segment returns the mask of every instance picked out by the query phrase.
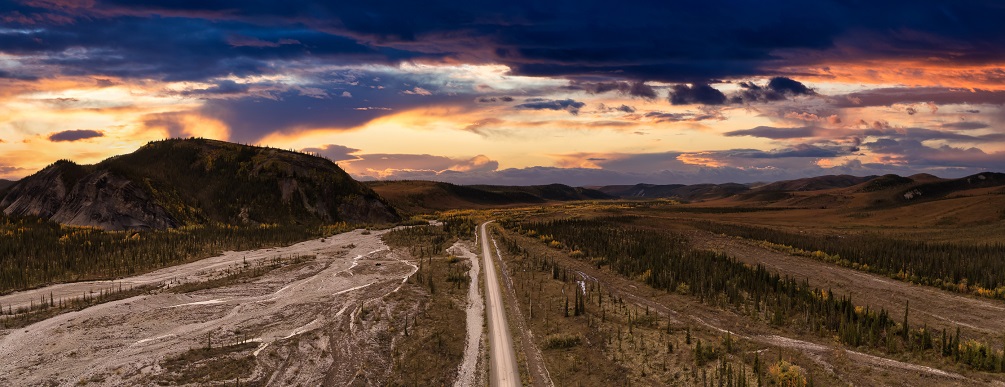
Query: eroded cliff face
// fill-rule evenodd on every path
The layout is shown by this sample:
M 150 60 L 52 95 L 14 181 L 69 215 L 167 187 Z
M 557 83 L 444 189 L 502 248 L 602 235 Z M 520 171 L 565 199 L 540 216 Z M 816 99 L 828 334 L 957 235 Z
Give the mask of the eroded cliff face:
M 106 170 L 88 172 L 76 170 L 83 167 L 70 164 L 55 164 L 19 182 L 6 194 L 0 204 L 7 215 L 33 216 L 48 219 L 67 225 L 96 227 L 112 230 L 137 229 L 160 229 L 178 227 L 178 223 L 165 209 L 152 201 L 148 192 L 133 182 Z
M 74 164 L 60 162 L 46 168 L 33 175 L 21 180 L 10 189 L 0 202 L 0 206 L 6 214 L 23 216 L 28 215 L 49 218 L 60 208 L 68 192 L 66 180 L 72 180 L 71 185 L 75 182 L 68 169 L 81 167 Z
M 71 225 L 90 226 L 116 230 L 127 229 L 156 229 L 173 228 L 179 226 L 178 222 L 162 207 L 154 203 L 146 191 L 133 182 L 107 171 L 96 171 L 78 182 L 66 198 L 60 209 L 54 213 L 50 219 L 57 222 Z

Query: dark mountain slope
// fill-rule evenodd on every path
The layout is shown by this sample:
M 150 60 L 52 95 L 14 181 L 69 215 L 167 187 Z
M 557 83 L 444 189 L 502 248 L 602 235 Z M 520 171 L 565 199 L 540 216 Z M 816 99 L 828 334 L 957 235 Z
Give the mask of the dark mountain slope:
M 685 185 L 677 184 L 661 185 L 647 184 L 625 185 L 616 185 L 597 187 L 596 190 L 612 196 L 624 198 L 675 198 L 687 201 L 710 200 L 728 197 L 750 190 L 747 185 L 733 183 L 724 184 L 703 184 Z
M 375 181 L 366 183 L 398 208 L 410 213 L 426 213 L 454 209 L 470 209 L 508 206 L 526 204 L 539 204 L 555 201 L 611 199 L 612 197 L 595 190 L 556 184 L 537 186 L 495 186 L 487 185 L 465 186 L 448 183 L 428 181 Z
M 354 180 L 331 161 L 309 155 L 269 148 L 255 147 L 203 139 L 153 141 L 133 153 L 110 158 L 94 165 L 78 165 L 68 161 L 60 161 L 20 181 L 8 190 L 0 202 L 0 206 L 6 214 L 38 216 L 66 224 L 114 229 L 168 228 L 208 222 L 237 223 L 287 223 L 306 224 L 341 221 L 354 222 L 390 222 L 400 219 L 395 211 L 373 191 Z
M 758 187 L 755 190 L 768 191 L 813 191 L 848 187 L 860 184 L 872 180 L 878 176 L 870 176 L 860 177 L 849 175 L 826 175 L 822 176 L 775 182 Z

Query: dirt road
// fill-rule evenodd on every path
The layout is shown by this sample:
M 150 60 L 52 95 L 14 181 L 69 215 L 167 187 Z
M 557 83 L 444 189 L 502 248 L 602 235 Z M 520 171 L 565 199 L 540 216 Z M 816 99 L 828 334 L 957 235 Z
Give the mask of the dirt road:
M 391 312 L 398 297 L 390 297 L 417 268 L 413 263 L 401 259 L 380 240 L 381 231 L 356 231 L 285 247 L 228 254 L 123 280 L 124 284 L 179 282 L 213 276 L 215 272 L 256 260 L 295 255 L 317 255 L 307 264 L 276 270 L 248 282 L 179 294 L 167 291 L 120 300 L 61 315 L 18 329 L 0 330 L 0 385 L 70 385 L 82 383 L 105 385 L 156 385 L 167 373 L 184 380 L 190 374 L 172 371 L 168 360 L 200 348 L 228 346 L 240 342 L 250 342 L 239 355 L 250 360 L 251 370 L 243 373 L 242 381 L 273 385 L 377 385 L 391 368 L 389 352 L 395 336 L 386 333 L 394 323 Z M 95 284 L 68 284 L 13 294 L 0 299 L 5 305 L 54 293 L 79 294 Z
M 486 225 L 490 222 L 480 224 L 480 240 L 482 245 L 483 259 L 485 270 L 486 305 L 488 318 L 491 358 L 489 365 L 491 385 L 496 386 L 517 386 L 521 384 L 514 349 L 507 322 L 498 278 L 492 256 L 491 247 L 491 240 L 488 236 Z

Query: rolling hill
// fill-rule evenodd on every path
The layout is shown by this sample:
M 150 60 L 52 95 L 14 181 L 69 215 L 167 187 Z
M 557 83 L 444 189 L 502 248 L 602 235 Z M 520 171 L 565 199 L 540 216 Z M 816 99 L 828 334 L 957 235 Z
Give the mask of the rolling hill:
M 81 165 L 65 160 L 59 161 L 9 187 L 0 200 L 0 208 L 8 215 L 36 216 L 69 225 L 90 226 L 113 230 L 130 229 L 160 229 L 211 222 L 238 224 L 294 223 L 305 224 L 340 221 L 374 223 L 392 222 L 400 219 L 395 210 L 372 190 L 356 181 L 329 160 L 295 152 L 202 139 L 173 139 L 148 143 L 133 153 L 112 157 L 94 165 Z
M 826 175 L 821 176 L 776 182 L 757 187 L 756 189 L 762 191 L 814 191 L 838 188 L 843 188 L 857 185 L 874 179 L 878 176 L 870 176 L 860 177 L 848 175 Z
M 596 190 L 612 196 L 623 198 L 649 199 L 654 198 L 675 198 L 685 201 L 697 201 L 723 198 L 751 190 L 746 184 L 726 183 L 724 184 L 696 184 L 692 185 L 672 184 L 665 185 L 647 184 L 625 185 L 614 185 L 595 187 Z
M 465 186 L 448 183 L 428 181 L 371 181 L 366 184 L 391 203 L 403 211 L 414 214 L 454 209 L 472 209 L 544 203 L 559 201 L 603 199 L 613 199 L 614 197 L 595 190 L 558 184 L 531 186 L 504 186 L 482 185 Z

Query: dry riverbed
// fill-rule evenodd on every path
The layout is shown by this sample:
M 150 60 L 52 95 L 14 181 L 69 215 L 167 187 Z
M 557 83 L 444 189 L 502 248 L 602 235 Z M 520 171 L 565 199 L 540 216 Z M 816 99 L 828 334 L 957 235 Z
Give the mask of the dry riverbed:
M 302 385 L 372 385 L 386 378 L 395 334 L 390 316 L 398 308 L 410 308 L 409 302 L 393 295 L 417 267 L 389 249 L 380 239 L 382 231 L 356 231 L 279 248 L 227 253 L 220 256 L 109 283 L 95 282 L 57 285 L 0 297 L 0 304 L 16 306 L 49 295 L 70 297 L 94 290 L 119 286 L 157 285 L 162 289 L 153 293 L 97 305 L 78 311 L 62 314 L 22 328 L 0 330 L 0 385 L 62 385 L 94 383 L 104 385 L 172 384 L 218 384 L 222 383 Z M 247 281 L 183 293 L 171 292 L 169 288 L 220 277 L 223 273 L 272 259 L 310 256 L 300 264 L 284 266 Z

